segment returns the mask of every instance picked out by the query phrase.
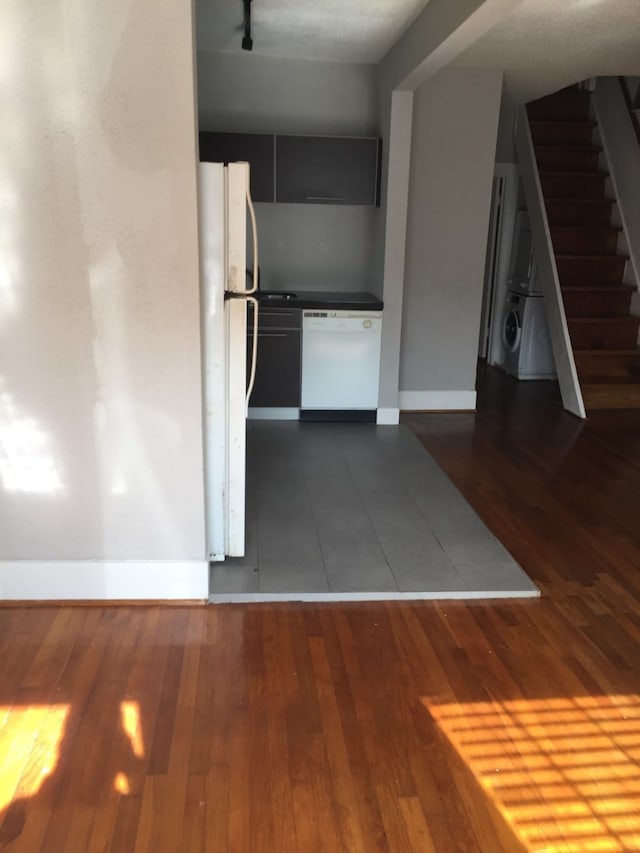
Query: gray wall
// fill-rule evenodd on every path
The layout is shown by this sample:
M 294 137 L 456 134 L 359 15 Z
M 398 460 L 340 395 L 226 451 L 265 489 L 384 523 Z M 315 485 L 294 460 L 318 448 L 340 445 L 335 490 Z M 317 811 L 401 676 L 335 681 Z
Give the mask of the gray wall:
M 502 72 L 449 67 L 443 70 L 414 93 L 413 126 L 400 373 L 400 391 L 474 391 L 485 255 L 502 81 Z
M 202 53 L 198 54 L 198 109 L 201 130 L 379 136 L 377 66 L 263 57 L 252 53 Z M 379 209 L 331 205 L 276 205 L 260 203 L 256 205 L 259 232 L 262 285 L 265 289 L 371 290 L 376 288 L 375 225 L 381 214 Z
M 3 18 L 0 49 L 9 64 L 3 78 L 4 123 L 0 135 L 0 509 L 1 523 L 0 560 L 203 560 L 205 555 L 203 501 L 195 137 L 192 45 L 189 7 L 181 0 L 126 0 L 92 7 L 92 15 L 76 15 L 67 4 L 12 4 Z
M 405 91 L 392 91 L 388 89 L 384 78 L 381 85 L 382 103 L 383 131 L 382 141 L 383 153 L 382 207 L 384 214 L 376 224 L 377 232 L 375 241 L 378 260 L 376 267 L 379 277 L 376 282 L 376 292 L 382 295 L 385 307 L 382 331 L 379 388 L 379 408 L 385 409 L 390 423 L 397 423 L 400 353 L 408 197 L 410 173 L 413 93 Z
M 509 92 L 503 86 L 503 92 L 500 113 L 495 159 L 496 163 L 517 163 L 517 156 L 514 139 L 514 135 L 517 106 Z
M 197 59 L 199 123 L 202 130 L 360 135 L 376 135 L 378 131 L 377 99 L 377 66 L 267 57 L 248 52 L 236 53 L 216 53 L 198 52 Z
M 376 245 L 383 254 L 383 260 L 375 266 L 383 274 L 379 289 L 385 301 L 385 321 L 383 327 L 380 379 L 380 406 L 385 407 L 391 421 L 394 407 L 407 402 L 399 400 L 400 349 L 405 279 L 405 254 L 409 185 L 413 180 L 416 157 L 419 162 L 429 155 L 416 148 L 411 149 L 412 103 L 415 91 L 512 10 L 522 0 L 431 0 L 416 20 L 385 56 L 380 67 L 380 81 L 383 148 L 383 174 L 388 173 L 383 181 L 383 204 L 386 208 L 386 217 L 379 224 Z M 450 404 L 466 406 L 467 402 L 458 400 Z M 411 360 L 405 345 L 405 362 Z M 421 342 L 412 338 L 412 343 L 421 347 Z M 428 401 L 422 401 L 422 406 L 428 408 Z M 410 160 L 412 173 L 407 173 Z

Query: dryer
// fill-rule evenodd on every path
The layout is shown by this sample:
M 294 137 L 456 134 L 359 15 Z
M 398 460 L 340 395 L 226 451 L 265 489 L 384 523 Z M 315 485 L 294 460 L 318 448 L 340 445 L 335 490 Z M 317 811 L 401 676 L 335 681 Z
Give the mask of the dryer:
M 522 293 L 508 292 L 502 324 L 502 340 L 504 348 L 503 370 L 519 379 L 551 379 L 556 378 L 555 364 L 547 322 L 543 297 L 539 295 L 527 295 Z

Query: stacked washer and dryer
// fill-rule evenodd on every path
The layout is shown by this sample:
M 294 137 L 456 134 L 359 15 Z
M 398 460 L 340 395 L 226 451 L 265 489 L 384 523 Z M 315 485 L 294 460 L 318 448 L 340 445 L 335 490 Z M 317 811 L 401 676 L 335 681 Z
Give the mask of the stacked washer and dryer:
M 516 222 L 511 257 L 508 291 L 502 321 L 502 335 L 503 353 L 501 367 L 508 373 L 519 379 L 556 379 L 555 364 L 547 322 L 543 296 L 539 284 L 533 249 L 531 232 L 527 211 L 519 211 L 516 215 Z

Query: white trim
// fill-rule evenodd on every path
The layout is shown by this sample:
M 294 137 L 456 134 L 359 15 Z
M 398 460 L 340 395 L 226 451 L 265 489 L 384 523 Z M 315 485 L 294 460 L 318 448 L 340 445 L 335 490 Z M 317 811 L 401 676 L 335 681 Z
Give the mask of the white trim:
M 400 410 L 405 411 L 438 411 L 475 410 L 477 395 L 475 391 L 399 391 L 399 398 Z
M 540 592 L 536 587 L 528 590 L 492 590 L 482 591 L 468 590 L 413 592 L 351 592 L 245 593 L 218 593 L 209 596 L 209 604 L 243 603 L 263 603 L 289 601 L 302 602 L 382 601 L 389 600 L 471 600 L 540 598 Z
M 545 301 L 545 309 L 562 400 L 564 408 L 580 418 L 585 418 L 586 414 L 572 348 L 566 317 L 549 224 L 526 109 L 523 103 L 518 109 L 515 135 L 516 149 L 519 160 L 523 190 L 530 221 L 538 278 Z
M 55 561 L 0 561 L 0 600 L 20 600 L 24 601 L 85 600 L 97 601 L 120 600 L 205 600 L 208 595 L 209 569 L 207 561 L 95 561 L 87 560 Z
M 300 409 L 297 407 L 250 407 L 248 410 L 248 420 L 300 420 Z
M 598 77 L 594 83 L 594 95 L 593 100 L 599 132 L 607 162 L 609 174 L 626 238 L 628 251 L 636 283 L 640 283 L 640 211 L 637 201 L 637 190 L 640 179 L 640 157 L 638 153 L 638 144 L 619 80 L 614 77 Z
M 399 408 L 377 408 L 376 423 L 379 425 L 399 425 Z

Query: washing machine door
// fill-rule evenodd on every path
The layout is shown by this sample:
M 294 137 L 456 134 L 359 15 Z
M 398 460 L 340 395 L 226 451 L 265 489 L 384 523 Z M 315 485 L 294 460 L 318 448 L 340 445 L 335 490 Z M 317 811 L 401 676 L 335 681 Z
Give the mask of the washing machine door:
M 506 314 L 503 325 L 503 344 L 508 352 L 515 352 L 519 347 L 522 331 L 521 319 L 519 313 L 516 309 L 511 309 Z

